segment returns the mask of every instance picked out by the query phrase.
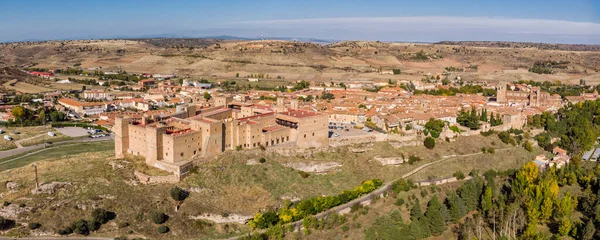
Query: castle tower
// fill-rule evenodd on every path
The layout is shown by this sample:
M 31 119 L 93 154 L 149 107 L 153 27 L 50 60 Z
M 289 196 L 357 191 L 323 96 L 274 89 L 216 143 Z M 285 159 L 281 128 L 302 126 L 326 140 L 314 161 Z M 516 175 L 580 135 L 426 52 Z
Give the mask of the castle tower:
M 129 125 L 132 120 L 132 118 L 128 116 L 116 116 L 115 119 L 115 124 L 113 127 L 113 131 L 115 134 L 115 158 L 123 158 L 127 152 L 129 148 Z
M 540 98 L 541 92 L 540 87 L 532 87 L 530 92 L 529 99 L 529 105 L 535 107 L 541 106 L 540 105 Z
M 163 142 L 162 138 L 164 133 L 166 133 L 166 126 L 155 125 L 157 126 L 150 126 L 146 127 L 146 143 L 147 145 L 146 162 L 150 164 L 155 161 L 162 160 L 163 152 Z
M 275 112 L 280 113 L 285 112 L 288 110 L 285 107 L 285 98 L 283 97 L 277 97 L 277 103 L 274 109 L 275 109 Z
M 500 82 L 497 86 L 496 88 L 497 92 L 496 98 L 496 102 L 501 103 L 506 103 L 507 101 L 507 86 L 506 82 Z
M 298 99 L 292 99 L 290 104 L 292 109 L 297 110 L 298 110 L 299 106 L 299 102 Z
M 192 103 L 187 106 L 186 105 L 187 118 L 188 118 L 192 117 L 196 115 L 196 105 Z

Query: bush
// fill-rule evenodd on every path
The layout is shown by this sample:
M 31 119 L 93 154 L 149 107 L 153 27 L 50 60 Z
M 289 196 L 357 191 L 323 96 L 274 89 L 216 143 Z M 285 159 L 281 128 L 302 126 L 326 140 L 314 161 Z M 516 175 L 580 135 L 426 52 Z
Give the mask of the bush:
M 488 151 L 487 152 L 491 154 L 494 154 L 495 153 L 495 149 L 493 148 L 488 148 Z
M 26 204 L 25 203 L 21 203 L 20 202 L 19 207 L 22 208 L 26 207 Z
M 16 222 L 10 219 L 5 218 L 1 216 L 0 217 L 0 230 L 6 230 L 14 227 Z
M 153 223 L 157 224 L 161 224 L 167 221 L 168 217 L 167 215 L 161 212 L 152 212 L 151 215 L 151 219 Z
M 505 131 L 498 133 L 498 136 L 503 143 L 508 144 L 512 138 L 511 137 L 509 132 Z
M 298 171 L 298 172 L 302 178 L 307 178 L 311 175 L 309 173 L 299 170 Z
M 104 209 L 98 208 L 92 211 L 92 220 L 98 222 L 102 224 L 104 224 L 113 219 L 114 219 L 115 215 L 115 214 Z
M 411 165 L 416 162 L 421 161 L 421 158 L 417 157 L 419 156 L 410 155 L 408 161 L 409 164 Z
M 3 207 L 4 205 L 5 207 L 10 205 L 11 203 L 7 201 L 4 201 L 3 203 Z
M 486 132 L 481 132 L 480 134 L 485 137 L 487 137 L 493 134 L 495 134 L 495 132 L 496 131 L 490 130 Z
M 395 205 L 398 206 L 402 206 L 405 202 L 406 201 L 402 198 L 398 198 L 395 202 Z
M 73 233 L 73 232 L 72 228 L 67 226 L 68 227 L 63 228 L 58 230 L 57 233 L 60 235 L 68 235 L 72 233 Z
M 71 226 L 72 231 L 77 234 L 84 235 L 89 235 L 90 231 L 89 228 L 88 223 L 86 220 L 82 219 L 75 221 Z
M 435 146 L 435 139 L 431 137 L 427 137 L 424 141 L 424 146 L 428 149 L 433 149 Z
M 41 224 L 33 222 L 28 224 L 28 228 L 31 230 L 33 230 L 37 229 L 41 227 Z
M 162 234 L 169 232 L 170 229 L 166 226 L 159 226 L 157 229 L 158 232 Z
M 461 180 L 465 178 L 465 176 L 463 172 L 462 171 L 458 171 L 453 174 L 453 175 L 456 179 Z
M 259 159 L 260 164 L 261 163 L 265 163 L 266 161 L 267 160 L 263 157 Z
M 176 186 L 176 187 L 171 188 L 170 192 L 171 198 L 177 201 L 182 201 L 186 199 L 188 197 L 189 193 L 182 189 Z
M 118 236 L 120 237 L 115 237 L 114 240 L 127 240 L 129 239 L 125 236 Z
M 129 226 L 129 223 L 127 222 L 120 222 L 117 224 L 118 228 L 124 228 Z
M 341 227 L 342 231 L 347 232 L 349 229 L 348 225 L 344 225 Z

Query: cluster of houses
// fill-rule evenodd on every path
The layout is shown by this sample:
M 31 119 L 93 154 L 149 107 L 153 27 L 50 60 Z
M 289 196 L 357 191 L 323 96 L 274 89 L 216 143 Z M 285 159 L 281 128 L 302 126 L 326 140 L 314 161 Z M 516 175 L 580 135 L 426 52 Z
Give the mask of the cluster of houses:
M 563 167 L 567 165 L 570 161 L 570 157 L 564 149 L 557 147 L 556 147 L 551 151 L 554 155 L 551 159 L 547 158 L 547 156 L 543 154 L 536 156 L 533 162 L 537 165 L 540 170 L 540 171 L 544 171 L 550 168 L 554 167 L 558 169 Z

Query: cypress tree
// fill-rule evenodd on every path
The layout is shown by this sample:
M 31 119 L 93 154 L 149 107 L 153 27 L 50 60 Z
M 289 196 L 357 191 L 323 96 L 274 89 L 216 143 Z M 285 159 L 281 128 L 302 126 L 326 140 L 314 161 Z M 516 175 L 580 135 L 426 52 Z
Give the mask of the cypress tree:
M 423 215 L 422 211 L 420 207 L 420 203 L 418 199 L 417 199 L 412 208 L 410 213 L 411 219 L 411 221 L 416 221 L 422 218 L 423 216 Z
M 430 233 L 434 236 L 438 236 L 442 234 L 446 230 L 445 223 L 445 219 L 441 211 L 442 205 L 435 194 L 432 199 L 429 201 L 426 213 L 426 217 L 428 221 Z

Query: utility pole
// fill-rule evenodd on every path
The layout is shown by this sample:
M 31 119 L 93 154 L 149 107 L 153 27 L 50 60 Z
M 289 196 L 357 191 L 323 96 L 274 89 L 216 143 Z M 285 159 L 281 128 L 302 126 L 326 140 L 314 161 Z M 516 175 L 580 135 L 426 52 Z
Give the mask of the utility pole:
M 37 166 L 38 165 L 34 164 L 31 166 L 34 167 L 35 178 L 36 190 L 37 190 L 39 186 L 38 177 Z

